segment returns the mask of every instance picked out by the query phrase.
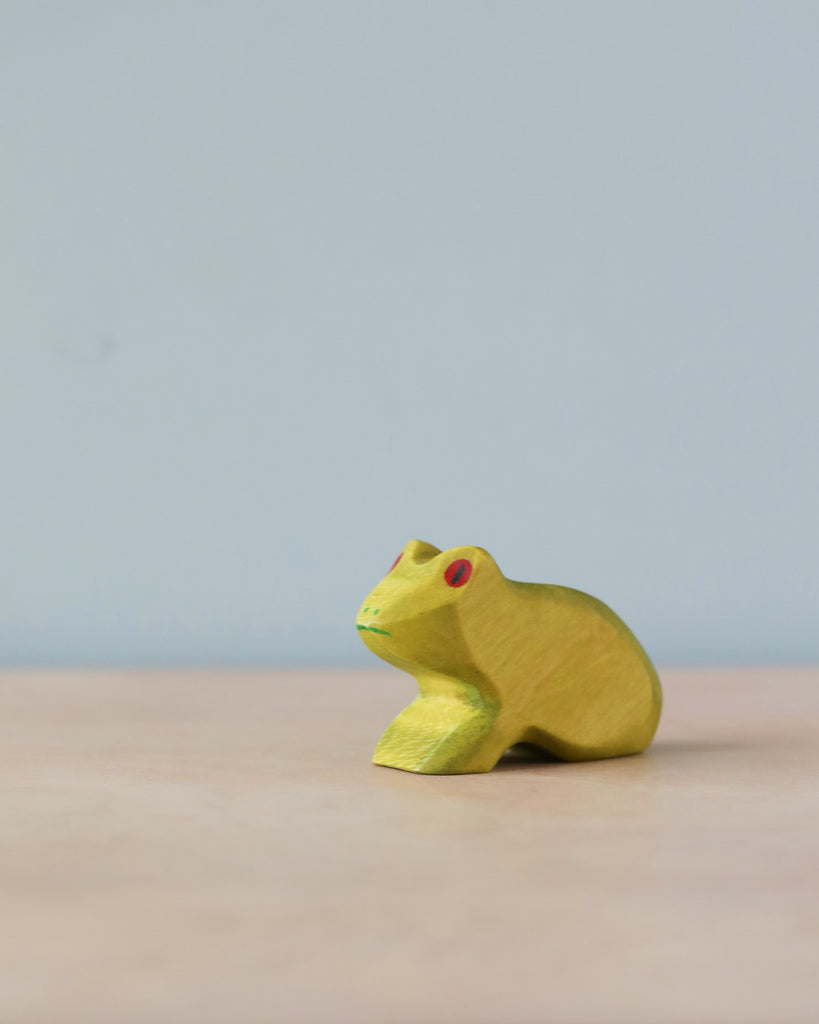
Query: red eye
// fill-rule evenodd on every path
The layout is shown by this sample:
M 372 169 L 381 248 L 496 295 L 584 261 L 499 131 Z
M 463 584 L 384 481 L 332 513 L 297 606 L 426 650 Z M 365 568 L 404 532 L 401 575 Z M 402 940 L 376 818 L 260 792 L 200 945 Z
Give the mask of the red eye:
M 396 558 L 390 567 L 388 573 L 392 571 L 399 563 L 403 556 L 403 550 Z
M 445 582 L 452 587 L 459 587 L 465 585 L 468 581 L 472 572 L 472 566 L 471 562 L 465 559 L 460 559 L 451 563 L 447 568 L 444 574 Z

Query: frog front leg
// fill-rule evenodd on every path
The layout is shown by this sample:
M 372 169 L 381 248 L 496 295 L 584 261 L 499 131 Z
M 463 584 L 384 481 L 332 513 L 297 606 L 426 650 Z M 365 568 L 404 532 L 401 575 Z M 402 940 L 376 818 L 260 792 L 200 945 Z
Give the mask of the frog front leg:
M 511 743 L 500 727 L 497 703 L 485 701 L 475 687 L 453 680 L 418 676 L 420 696 L 397 716 L 381 737 L 373 758 L 375 764 L 426 774 L 456 774 L 485 772 L 491 770 Z

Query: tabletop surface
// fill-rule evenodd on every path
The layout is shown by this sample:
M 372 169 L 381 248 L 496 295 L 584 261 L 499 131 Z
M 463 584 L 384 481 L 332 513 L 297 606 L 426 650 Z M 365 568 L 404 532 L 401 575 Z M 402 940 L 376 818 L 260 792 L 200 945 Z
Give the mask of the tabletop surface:
M 423 777 L 370 764 L 371 751 L 382 729 L 415 693 L 412 679 L 392 670 L 8 671 L 0 674 L 2 789 L 0 793 L 0 1021 L 4 1024 L 461 1024 L 683 1024 L 815 1024 L 819 1010 L 819 784 L 819 669 L 758 669 L 661 671 L 666 705 L 656 740 L 644 755 L 587 764 L 563 764 L 511 754 L 489 775 Z

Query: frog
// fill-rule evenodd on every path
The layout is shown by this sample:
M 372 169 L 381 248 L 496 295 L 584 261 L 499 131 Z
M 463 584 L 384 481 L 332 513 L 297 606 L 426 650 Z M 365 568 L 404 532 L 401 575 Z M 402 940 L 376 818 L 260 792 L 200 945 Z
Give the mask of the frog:
M 419 689 L 416 698 L 389 724 L 375 748 L 372 763 L 418 774 L 447 775 L 482 773 L 492 770 L 507 751 L 521 743 L 540 749 L 545 759 L 576 762 L 638 754 L 649 746 L 658 727 L 663 701 L 659 674 L 634 634 L 609 606 L 585 592 L 565 586 L 515 581 L 504 576 L 493 557 L 480 546 L 460 546 L 444 550 L 414 538 L 403 547 L 387 573 L 366 598 L 355 617 L 359 637 L 374 655 L 413 676 Z

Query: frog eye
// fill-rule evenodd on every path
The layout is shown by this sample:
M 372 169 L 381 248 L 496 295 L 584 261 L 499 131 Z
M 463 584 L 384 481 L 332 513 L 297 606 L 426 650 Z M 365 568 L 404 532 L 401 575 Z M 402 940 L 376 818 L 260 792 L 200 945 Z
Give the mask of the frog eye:
M 459 587 L 465 585 L 468 581 L 472 572 L 472 563 L 466 559 L 458 559 L 450 564 L 445 571 L 444 576 L 446 583 L 452 587 Z
M 402 550 L 396 558 L 388 570 L 388 574 L 396 567 L 401 560 L 404 552 Z

